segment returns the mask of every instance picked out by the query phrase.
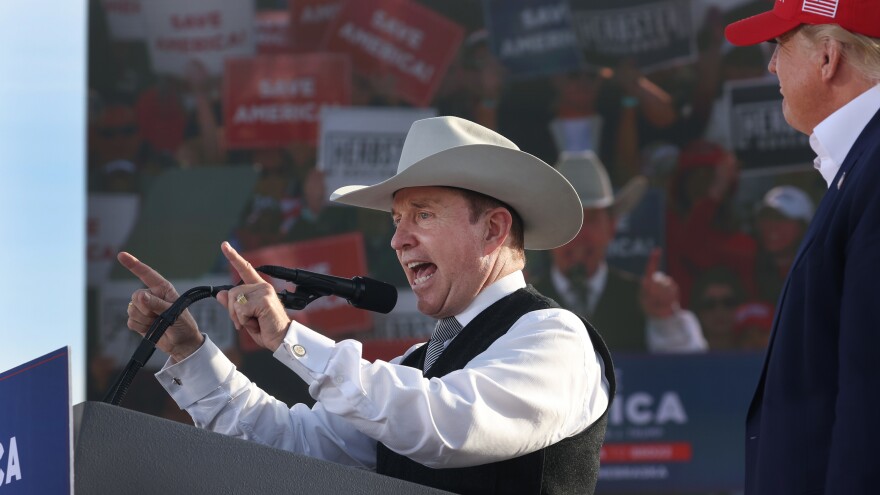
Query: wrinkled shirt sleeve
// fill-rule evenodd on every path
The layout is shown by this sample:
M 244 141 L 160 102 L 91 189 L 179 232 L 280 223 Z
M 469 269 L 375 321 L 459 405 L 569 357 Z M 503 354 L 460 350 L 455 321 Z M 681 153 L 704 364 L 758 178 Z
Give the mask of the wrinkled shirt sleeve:
M 663 318 L 647 318 L 646 327 L 647 343 L 649 351 L 655 353 L 687 353 L 704 352 L 708 350 L 708 344 L 704 337 L 699 321 L 693 313 L 687 310 L 679 309 L 670 316 Z

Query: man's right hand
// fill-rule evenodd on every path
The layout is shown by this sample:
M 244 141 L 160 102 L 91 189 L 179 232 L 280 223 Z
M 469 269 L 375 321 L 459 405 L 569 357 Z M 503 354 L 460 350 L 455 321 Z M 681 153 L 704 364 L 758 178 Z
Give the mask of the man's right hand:
M 147 288 L 137 290 L 133 293 L 128 308 L 128 319 L 127 324 L 130 329 L 144 336 L 156 318 L 180 297 L 172 284 L 157 272 L 127 252 L 120 252 L 117 256 L 118 261 L 142 281 Z M 179 362 L 194 352 L 202 345 L 204 338 L 190 313 L 187 309 L 177 319 L 173 325 L 168 328 L 157 344 L 158 348 L 171 356 L 173 361 Z
M 641 281 L 640 302 L 643 311 L 649 318 L 666 318 L 676 313 L 680 308 L 678 286 L 672 278 L 659 270 L 662 249 L 654 248 L 650 253 L 645 273 Z

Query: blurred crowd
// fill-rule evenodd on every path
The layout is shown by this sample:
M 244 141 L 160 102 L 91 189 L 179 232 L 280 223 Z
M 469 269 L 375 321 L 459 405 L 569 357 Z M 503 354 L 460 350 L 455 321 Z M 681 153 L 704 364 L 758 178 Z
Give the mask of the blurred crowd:
M 707 3 L 698 22 L 697 60 L 644 73 L 632 57 L 608 65 L 526 78 L 512 77 L 493 52 L 481 1 L 418 2 L 464 27 L 465 39 L 429 104 L 441 115 L 457 115 L 498 131 L 526 151 L 557 167 L 567 152 L 593 151 L 616 192 L 637 179 L 664 198 L 663 234 L 646 271 L 621 275 L 634 287 L 598 304 L 631 308 L 642 317 L 631 319 L 621 311 L 611 315 L 610 328 L 599 327 L 615 352 L 663 351 L 643 341 L 613 343 L 617 324 L 642 327 L 644 320 L 687 309 L 694 316 L 703 344 L 686 349 L 704 351 L 761 350 L 766 346 L 778 293 L 823 188 L 819 175 L 809 172 L 810 165 L 782 173 L 750 167 L 748 177 L 726 138 L 726 120 L 717 114 L 724 83 L 765 76 L 769 52 L 760 47 L 734 48 L 723 41 L 723 25 L 751 10 L 763 10 L 764 1 L 734 2 L 730 9 Z M 363 232 L 369 275 L 405 288 L 406 282 L 388 245 L 393 228 L 387 214 L 330 205 L 322 171 L 317 168 L 317 144 L 297 142 L 278 148 L 231 149 L 224 144 L 223 78 L 210 76 L 203 65 L 193 60 L 183 78 L 154 73 L 144 41 L 116 41 L 108 28 L 103 1 L 90 1 L 89 58 L 88 186 L 90 193 L 124 193 L 144 197 L 158 176 L 170 170 L 223 166 L 251 167 L 259 176 L 246 207 L 229 237 L 243 251 L 351 232 Z M 601 267 L 625 213 L 606 205 L 585 221 L 584 232 L 566 250 L 530 256 L 527 276 L 535 284 L 545 281 L 555 269 L 573 285 Z M 408 107 L 381 79 L 353 75 L 351 106 Z M 259 11 L 288 9 L 286 0 L 256 2 Z M 661 294 L 648 294 L 656 273 L 665 277 Z M 662 309 L 651 309 L 659 298 Z M 599 314 L 595 306 L 586 313 Z

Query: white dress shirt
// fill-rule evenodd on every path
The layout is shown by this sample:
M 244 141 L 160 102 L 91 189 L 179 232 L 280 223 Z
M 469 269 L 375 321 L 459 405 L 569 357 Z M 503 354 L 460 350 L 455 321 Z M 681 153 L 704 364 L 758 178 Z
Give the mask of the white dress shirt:
M 839 169 L 858 137 L 880 108 L 880 85 L 875 85 L 830 115 L 815 127 L 809 139 L 810 145 L 817 155 L 814 165 L 823 177 L 830 188 Z M 846 178 L 842 177 L 840 182 Z
M 708 350 L 708 344 L 704 337 L 698 320 L 692 312 L 684 309 L 678 309 L 672 315 L 662 318 L 657 318 L 646 315 L 645 331 L 646 345 L 649 351 L 655 353 L 678 353 L 701 352 Z M 603 261 L 597 269 L 595 274 L 586 281 L 589 295 L 586 306 L 590 314 L 594 314 L 599 301 L 606 287 L 608 275 L 608 268 L 607 263 Z M 558 302 L 564 303 L 571 307 L 579 306 L 574 300 L 576 296 L 570 286 L 570 282 L 554 265 L 551 269 L 551 278 L 555 289 L 563 300 Z M 614 328 L 603 328 L 598 331 L 615 332 Z
M 156 375 L 161 384 L 200 427 L 322 459 L 370 469 L 375 469 L 377 441 L 417 462 L 435 468 L 471 466 L 513 458 L 544 448 L 583 431 L 603 414 L 608 404 L 608 383 L 604 375 L 604 366 L 579 318 L 565 309 L 546 309 L 525 314 L 501 337 L 463 369 L 438 378 L 425 379 L 421 370 L 398 364 L 416 346 L 391 362 L 362 360 L 360 343 L 353 340 L 336 342 L 294 321 L 274 356 L 309 384 L 309 393 L 318 401 L 311 410 L 301 403 L 289 408 L 264 392 L 242 375 L 208 338 L 199 350 L 177 364 L 168 363 Z M 494 302 L 526 285 L 522 272 L 512 273 L 483 290 L 457 318 L 464 326 Z

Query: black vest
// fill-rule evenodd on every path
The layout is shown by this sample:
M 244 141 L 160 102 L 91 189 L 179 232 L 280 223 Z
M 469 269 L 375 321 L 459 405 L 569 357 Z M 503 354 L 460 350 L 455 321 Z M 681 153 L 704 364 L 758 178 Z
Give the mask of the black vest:
M 377 453 L 377 473 L 457 493 L 468 494 L 568 494 L 581 493 L 592 494 L 598 477 L 600 448 L 604 439 L 608 408 L 599 419 L 582 432 L 543 449 L 515 458 L 499 462 L 464 468 L 434 469 L 426 467 L 392 451 L 379 442 Z M 505 334 L 520 317 L 531 311 L 559 307 L 554 301 L 542 296 L 530 286 L 502 298 L 474 318 L 449 345 L 425 375 L 427 378 L 438 377 L 462 368 L 475 357 L 486 350 L 494 341 Z M 611 357 L 601 337 L 589 323 L 582 318 L 594 347 L 604 361 L 606 377 L 609 383 L 609 399 L 613 398 L 616 387 Z M 426 344 L 409 355 L 402 364 L 423 370 Z

